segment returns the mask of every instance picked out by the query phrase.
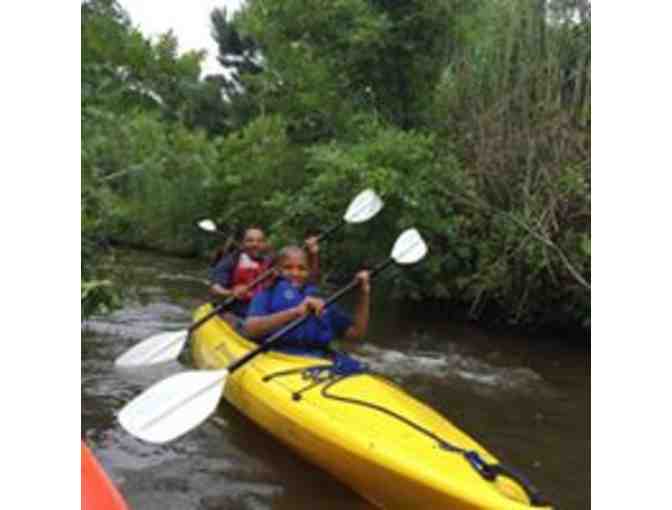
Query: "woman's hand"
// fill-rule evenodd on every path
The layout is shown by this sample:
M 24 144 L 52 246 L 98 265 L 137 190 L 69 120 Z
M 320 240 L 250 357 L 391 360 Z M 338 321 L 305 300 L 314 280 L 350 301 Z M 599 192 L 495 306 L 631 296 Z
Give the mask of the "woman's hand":
M 231 292 L 231 293 L 235 298 L 239 300 L 244 299 L 250 295 L 251 295 L 251 293 L 248 289 L 246 285 L 240 284 L 235 286 L 234 286 Z
M 319 316 L 323 313 L 324 309 L 324 300 L 316 297 L 309 296 L 304 299 L 303 302 L 298 305 L 294 308 L 297 318 L 302 317 L 312 312 L 317 316 Z
M 370 295 L 370 272 L 365 270 L 359 272 L 355 275 L 355 279 L 359 281 L 360 291 L 363 294 Z
M 306 237 L 305 244 L 306 248 L 309 254 L 312 255 L 317 255 L 319 252 L 319 241 L 318 243 L 319 236 L 312 236 L 307 238 Z

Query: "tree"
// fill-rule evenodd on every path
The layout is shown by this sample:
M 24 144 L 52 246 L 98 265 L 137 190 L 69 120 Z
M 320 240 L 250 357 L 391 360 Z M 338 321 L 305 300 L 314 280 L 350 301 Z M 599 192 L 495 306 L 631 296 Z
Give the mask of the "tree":
M 447 2 L 432 0 L 377 1 L 345 0 L 340 2 L 291 0 L 271 5 L 265 2 L 251 0 L 234 19 L 235 26 L 259 43 L 264 59 L 263 83 L 256 82 L 264 103 L 271 109 L 278 109 L 300 117 L 296 121 L 297 130 L 312 124 L 316 130 L 332 134 L 343 127 L 343 122 L 338 120 L 339 112 L 358 110 L 374 111 L 403 130 L 421 127 L 426 121 L 434 90 L 442 71 L 442 65 L 448 46 L 449 11 Z
M 227 18 L 227 12 L 225 8 L 215 8 L 211 13 L 212 36 L 218 45 L 218 53 L 217 60 L 229 74 L 225 83 L 227 95 L 231 97 L 242 92 L 243 86 L 240 80 L 240 76 L 246 74 L 258 74 L 264 69 L 258 62 L 261 57 L 259 47 L 252 37 L 242 37 L 233 24 Z

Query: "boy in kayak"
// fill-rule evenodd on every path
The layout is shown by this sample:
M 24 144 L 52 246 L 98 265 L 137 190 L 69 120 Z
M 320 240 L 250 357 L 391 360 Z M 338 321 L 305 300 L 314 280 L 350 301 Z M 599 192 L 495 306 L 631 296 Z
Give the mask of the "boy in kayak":
M 250 227 L 245 230 L 240 249 L 231 254 L 223 256 L 216 260 L 211 271 L 210 279 L 212 283 L 210 289 L 211 294 L 219 299 L 233 297 L 237 298 L 230 310 L 236 317 L 243 318 L 247 315 L 247 310 L 252 297 L 265 287 L 261 283 L 250 289 L 249 285 L 272 266 L 272 258 L 268 253 L 268 246 L 264 231 L 257 227 Z M 319 271 L 319 248 L 316 237 L 311 237 L 306 240 L 310 255 L 309 260 L 311 272 L 311 278 L 316 279 Z
M 369 271 L 361 271 L 355 276 L 359 281 L 359 296 L 353 320 L 335 305 L 324 309 L 324 300 L 317 296 L 319 289 L 309 280 L 310 273 L 306 251 L 296 246 L 290 246 L 283 249 L 278 256 L 277 268 L 279 275 L 273 285 L 257 294 L 251 301 L 244 327 L 245 336 L 259 341 L 299 317 L 310 315 L 307 321 L 286 335 L 279 350 L 290 353 L 321 355 L 335 337 L 354 339 L 363 338 L 368 327 L 370 302 Z

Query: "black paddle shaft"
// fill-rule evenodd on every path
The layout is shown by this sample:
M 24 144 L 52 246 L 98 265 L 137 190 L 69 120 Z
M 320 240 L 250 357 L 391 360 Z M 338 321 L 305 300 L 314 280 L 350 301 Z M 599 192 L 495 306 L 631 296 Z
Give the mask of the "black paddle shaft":
M 188 334 L 190 335 L 204 323 L 206 322 L 230 305 L 234 303 L 236 299 L 234 296 L 230 296 L 225 300 L 214 308 L 214 309 L 188 328 Z M 247 287 L 252 288 L 270 277 L 274 272 L 276 268 L 272 267 L 265 271 L 252 281 Z
M 246 363 L 259 354 L 268 350 L 275 344 L 285 335 L 303 323 L 308 319 L 309 315 L 306 315 L 291 322 L 271 336 L 264 344 L 231 363 L 227 368 L 229 373 L 232 373 Z M 360 283 L 358 279 L 353 279 L 351 282 L 328 298 L 325 302 L 324 306 L 325 308 L 337 301 L 357 287 Z M 394 258 L 389 258 L 377 266 L 370 272 L 371 279 L 395 261 Z
M 330 236 L 340 228 L 344 225 L 345 221 L 340 221 L 322 233 L 318 236 L 318 241 L 328 237 Z

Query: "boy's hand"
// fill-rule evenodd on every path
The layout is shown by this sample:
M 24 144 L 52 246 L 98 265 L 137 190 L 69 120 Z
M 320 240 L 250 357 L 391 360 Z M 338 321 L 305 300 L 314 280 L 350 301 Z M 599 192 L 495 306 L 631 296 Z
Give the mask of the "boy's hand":
M 304 301 L 295 307 L 296 312 L 298 317 L 302 317 L 312 312 L 317 316 L 319 316 L 323 313 L 324 309 L 324 300 L 314 297 L 309 296 L 304 299 Z

